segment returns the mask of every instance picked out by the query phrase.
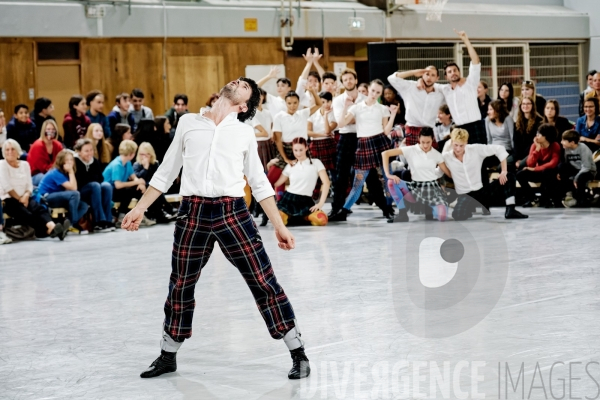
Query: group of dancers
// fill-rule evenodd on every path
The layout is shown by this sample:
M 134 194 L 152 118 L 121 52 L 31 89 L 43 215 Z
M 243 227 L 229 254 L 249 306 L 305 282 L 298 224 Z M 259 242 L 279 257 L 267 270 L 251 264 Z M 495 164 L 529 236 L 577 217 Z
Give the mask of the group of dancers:
M 442 175 L 452 179 L 458 198 L 451 216 L 456 220 L 470 219 L 476 205 L 483 204 L 486 212 L 491 192 L 501 190 L 506 204 L 505 218 L 528 218 L 515 209 L 516 176 L 508 165 L 508 151 L 500 144 L 488 144 L 478 100 L 481 63 L 465 32 L 456 32 L 467 46 L 471 60 L 468 78 L 463 78 L 457 64 L 448 63 L 444 71 L 450 84 L 440 85 L 438 71 L 435 67 L 392 74 L 387 80 L 402 95 L 406 110 L 406 123 L 401 146 L 394 146 L 390 136 L 398 135 L 393 124 L 399 108 L 394 105 L 387 107 L 377 101 L 385 90 L 381 80 L 373 80 L 361 94 L 355 70 L 345 69 L 340 76 L 344 92 L 334 98 L 336 76 L 319 67 L 320 54 L 307 51 L 305 56 L 307 63 L 294 91 L 288 78 L 277 79 L 277 97 L 267 93 L 259 87 L 279 74 L 276 68 L 257 83 L 245 77 L 224 85 L 211 108 L 181 116 L 171 145 L 142 198 L 123 220 L 122 228 L 138 231 L 145 212 L 162 193 L 166 192 L 181 170 L 181 194 L 183 198 L 176 221 L 168 295 L 164 307 L 165 316 L 159 357 L 141 374 L 141 378 L 151 378 L 177 370 L 176 355 L 185 340 L 192 336 L 195 285 L 217 242 L 226 258 L 238 268 L 250 289 L 271 336 L 283 340 L 289 350 L 293 363 L 288 375 L 291 380 L 309 377 L 310 365 L 291 302 L 276 278 L 259 232 L 243 199 L 247 185 L 274 229 L 279 248 L 288 251 L 295 248 L 295 238 L 285 225 L 293 222 L 317 225 L 346 220 L 365 183 L 373 200 L 390 222 L 408 222 L 405 202 L 420 202 L 428 208 L 427 219 L 447 220 L 449 211 L 446 193 L 439 182 Z M 436 139 L 434 128 L 438 111 L 452 115 L 455 128 Z M 500 169 L 499 179 L 491 184 L 481 177 L 485 161 L 493 157 Z M 401 173 L 390 171 L 390 158 L 402 156 L 411 169 Z M 578 138 L 567 131 L 563 136 L 563 146 L 576 154 Z M 547 143 L 541 138 L 531 146 L 541 159 L 547 157 Z M 327 216 L 322 210 L 332 185 L 333 189 L 332 211 Z M 398 215 L 393 211 L 392 202 L 396 203 Z M 406 79 L 416 75 L 416 82 Z M 313 65 L 318 72 L 310 72 Z
M 396 73 L 388 77 L 388 82 L 398 91 L 404 102 L 406 124 L 400 141 L 395 121 L 399 110 L 398 105 L 385 106 L 379 102 L 386 85 L 377 78 L 367 86 L 366 95 L 359 91 L 356 71 L 344 69 L 339 76 L 344 92 L 334 98 L 336 76 L 323 70 L 319 62 L 321 55 L 308 49 L 304 57 L 307 62 L 294 91 L 288 78 L 277 79 L 278 97 L 262 92 L 260 105 L 254 118 L 247 122 L 254 127 L 259 145 L 259 154 L 269 180 L 275 189 L 280 213 L 285 223 L 309 223 L 318 227 L 334 221 L 345 221 L 362 193 L 365 183 L 371 200 L 390 222 L 408 222 L 405 201 L 424 204 L 426 218 L 443 221 L 448 218 L 448 194 L 438 182 L 443 175 L 453 179 L 459 202 L 453 213 L 453 219 L 464 219 L 471 214 L 479 201 L 487 214 L 492 196 L 499 185 L 506 196 L 506 219 L 528 218 L 515 209 L 516 176 L 506 165 L 507 152 L 501 145 L 487 145 L 486 129 L 481 117 L 478 97 L 481 63 L 465 32 L 456 32 L 467 46 L 471 60 L 468 77 L 464 79 L 456 63 L 447 63 L 445 73 L 449 84 L 438 85 L 439 75 L 436 67 Z M 440 109 L 446 103 L 455 125 L 450 154 L 442 155 L 433 130 Z M 500 180 L 490 186 L 481 176 L 484 159 L 496 156 L 501 169 Z M 410 167 L 410 174 L 390 173 L 391 157 L 402 156 Z M 332 186 L 333 192 L 331 210 L 328 216 L 321 210 Z M 275 68 L 258 83 L 259 87 L 276 77 L 279 71 Z M 464 152 L 477 154 L 463 162 Z M 266 225 L 268 218 L 264 212 L 261 225 Z M 394 201 L 399 212 L 397 216 L 392 205 Z M 477 201 L 467 201 L 471 193 Z M 284 184 L 289 179 L 290 184 L 286 191 Z M 324 90 L 317 93 L 320 82 Z M 318 72 L 310 72 L 314 65 Z M 414 76 L 419 80 L 407 80 Z

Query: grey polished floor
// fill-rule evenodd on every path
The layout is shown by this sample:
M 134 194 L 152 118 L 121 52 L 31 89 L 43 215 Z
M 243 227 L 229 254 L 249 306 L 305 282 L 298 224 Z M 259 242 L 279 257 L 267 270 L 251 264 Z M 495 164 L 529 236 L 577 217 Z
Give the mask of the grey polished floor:
M 294 383 L 286 378 L 291 361 L 284 343 L 271 339 L 243 279 L 216 249 L 195 290 L 197 302 L 193 337 L 183 345 L 178 355 L 178 372 L 151 380 L 141 380 L 138 374 L 158 356 L 163 304 L 167 292 L 173 226 L 157 226 L 134 233 L 122 232 L 68 237 L 63 243 L 45 240 L 0 246 L 0 399 L 306 399 L 487 398 L 593 398 L 599 397 L 600 361 L 599 210 L 529 210 L 530 220 L 504 221 L 502 209 L 493 209 L 490 217 L 477 216 L 468 222 L 426 222 L 422 216 L 412 216 L 409 224 L 387 224 L 379 212 L 368 206 L 356 207 L 348 222 L 322 227 L 292 227 L 298 246 L 292 253 L 277 249 L 272 227 L 260 228 L 278 278 L 293 303 L 314 372 L 309 379 Z M 475 238 L 464 247 L 479 245 L 484 266 L 471 277 L 469 287 L 451 292 L 465 298 L 451 299 L 434 294 L 445 287 L 421 287 L 407 296 L 402 287 L 408 260 L 418 258 L 422 248 L 405 245 L 415 235 L 439 231 L 444 240 L 459 226 Z M 433 293 L 433 297 L 421 303 L 414 298 Z M 480 296 L 480 300 L 467 302 L 469 296 Z

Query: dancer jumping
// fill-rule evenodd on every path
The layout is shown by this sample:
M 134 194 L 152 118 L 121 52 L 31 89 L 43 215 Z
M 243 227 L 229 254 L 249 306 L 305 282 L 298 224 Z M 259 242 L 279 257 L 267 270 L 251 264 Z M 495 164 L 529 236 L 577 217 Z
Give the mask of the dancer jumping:
M 168 296 L 164 308 L 165 315 L 161 345 L 161 355 L 141 374 L 141 378 L 149 378 L 176 371 L 176 353 L 185 339 L 192 336 L 192 321 L 195 305 L 194 290 L 202 269 L 206 265 L 217 241 L 226 258 L 238 268 L 249 287 L 271 335 L 275 339 L 283 339 L 291 353 L 294 364 L 287 377 L 291 379 L 306 378 L 310 373 L 310 367 L 295 321 L 294 311 L 283 289 L 278 283 L 259 233 L 243 199 L 246 176 L 255 198 L 259 202 L 273 224 L 279 247 L 285 251 L 295 248 L 295 239 L 284 225 L 273 198 L 274 192 L 265 174 L 259 158 L 253 128 L 241 122 L 253 117 L 260 98 L 259 89 L 253 80 L 241 77 L 221 88 L 219 99 L 210 110 L 202 109 L 199 114 L 187 114 L 180 119 L 173 141 L 146 192 L 134 208 L 125 217 L 121 227 L 130 231 L 138 230 L 145 212 L 161 193 L 166 192 L 183 166 L 180 192 L 183 198 L 176 221 Z

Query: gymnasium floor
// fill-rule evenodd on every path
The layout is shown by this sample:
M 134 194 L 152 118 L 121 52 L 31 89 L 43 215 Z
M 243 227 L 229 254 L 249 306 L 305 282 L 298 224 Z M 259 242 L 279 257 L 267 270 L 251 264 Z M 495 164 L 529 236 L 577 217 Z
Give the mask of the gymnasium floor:
M 494 208 L 490 217 L 477 216 L 468 222 L 426 222 L 423 216 L 412 216 L 409 224 L 389 224 L 370 205 L 357 206 L 347 222 L 325 227 L 292 227 L 298 247 L 290 253 L 277 249 L 271 225 L 260 229 L 278 278 L 293 303 L 313 369 L 310 379 L 290 382 L 286 377 L 292 361 L 284 344 L 270 338 L 248 289 L 235 269 L 229 265 L 217 247 L 198 284 L 193 337 L 182 346 L 178 356 L 178 372 L 146 381 L 138 376 L 158 355 L 164 302 L 167 291 L 173 226 L 157 226 L 134 233 L 123 232 L 67 237 L 64 243 L 46 240 L 0 246 L 0 399 L 255 399 L 480 398 L 546 398 L 558 398 L 566 391 L 566 398 L 597 397 L 600 385 L 600 311 L 598 210 L 528 210 L 529 220 L 505 221 L 502 208 Z M 467 248 L 476 244 L 485 264 L 470 283 L 476 286 L 454 305 L 443 295 L 433 300 L 435 307 L 409 305 L 402 289 L 406 260 L 417 260 L 424 248 L 405 245 L 417 235 L 442 229 L 441 237 L 459 226 L 475 238 L 473 243 L 461 238 Z M 481 296 L 475 303 L 466 303 L 470 295 Z M 413 297 L 428 291 L 424 288 L 411 292 Z M 480 302 L 482 309 L 468 308 Z

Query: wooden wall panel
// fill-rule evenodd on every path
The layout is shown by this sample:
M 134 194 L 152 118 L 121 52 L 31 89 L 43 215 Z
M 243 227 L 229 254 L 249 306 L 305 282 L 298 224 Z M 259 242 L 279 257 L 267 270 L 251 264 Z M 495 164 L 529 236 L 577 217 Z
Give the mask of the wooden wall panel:
M 200 108 L 206 106 L 206 101 L 216 90 L 213 85 L 207 85 L 208 82 L 220 82 L 224 81 L 224 67 L 223 56 L 169 56 L 167 62 L 168 98 L 172 98 L 178 93 L 183 93 L 187 94 L 189 99 L 188 108 L 191 112 L 199 112 Z
M 33 40 L 17 40 L 11 41 L 0 42 L 0 78 L 0 91 L 6 91 L 6 102 L 0 98 L 0 108 L 4 110 L 7 122 L 12 118 L 14 107 L 18 104 L 23 103 L 28 105 L 32 110 L 34 101 L 29 99 L 29 88 L 35 88 L 33 44 Z
M 82 72 L 82 90 L 84 95 L 88 92 L 95 89 L 101 90 L 106 96 L 105 114 L 108 114 L 114 105 L 115 96 L 122 92 L 130 93 L 133 88 L 141 88 L 145 95 L 145 104 L 154 110 L 155 115 L 161 115 L 165 111 L 164 96 L 162 53 L 163 46 L 161 42 L 139 41 L 133 39 L 126 42 L 120 41 L 95 41 L 91 40 L 83 41 L 81 46 Z

